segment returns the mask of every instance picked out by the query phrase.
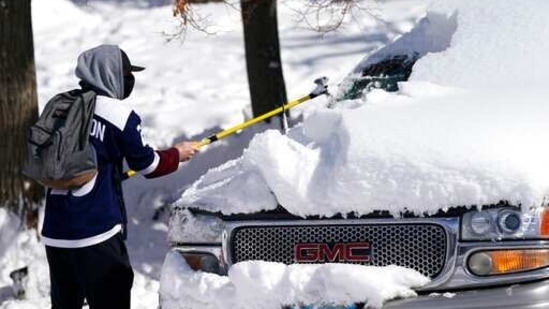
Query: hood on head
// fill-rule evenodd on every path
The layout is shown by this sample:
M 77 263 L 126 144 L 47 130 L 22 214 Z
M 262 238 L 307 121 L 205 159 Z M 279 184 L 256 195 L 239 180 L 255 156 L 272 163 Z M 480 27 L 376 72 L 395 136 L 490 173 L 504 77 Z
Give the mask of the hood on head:
M 122 60 L 121 51 L 119 47 L 115 45 L 101 45 L 85 51 L 79 55 L 75 72 L 76 76 L 103 94 L 116 99 L 124 99 L 124 84 Z

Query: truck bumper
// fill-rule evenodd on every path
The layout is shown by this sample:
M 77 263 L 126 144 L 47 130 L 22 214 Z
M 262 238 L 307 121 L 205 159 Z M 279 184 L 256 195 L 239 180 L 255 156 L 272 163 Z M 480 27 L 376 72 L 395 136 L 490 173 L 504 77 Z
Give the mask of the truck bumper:
M 453 293 L 423 295 L 413 298 L 389 301 L 381 308 L 386 309 L 422 309 L 426 308 L 449 309 L 491 309 L 495 308 L 499 309 L 506 308 L 520 309 L 533 308 L 549 308 L 549 280 L 545 280 L 536 282 L 519 284 L 494 288 L 473 290 Z

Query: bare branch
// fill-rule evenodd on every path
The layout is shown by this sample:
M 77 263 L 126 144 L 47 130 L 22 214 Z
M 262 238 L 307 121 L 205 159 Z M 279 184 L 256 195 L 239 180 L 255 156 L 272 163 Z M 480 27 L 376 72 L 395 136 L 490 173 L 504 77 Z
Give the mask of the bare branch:
M 367 1 L 363 0 L 311 0 L 305 5 L 298 8 L 293 8 L 293 10 L 300 19 L 296 22 L 305 24 L 307 28 L 312 29 L 318 32 L 326 33 L 338 30 L 343 24 L 347 18 L 354 20 L 353 11 L 359 10 L 368 12 L 368 14 L 372 15 L 369 9 L 361 5 Z
M 181 22 L 177 26 L 177 30 L 173 33 L 168 33 L 164 32 L 164 34 L 167 38 L 168 42 L 176 39 L 184 40 L 189 29 L 193 29 L 204 33 L 210 35 L 215 34 L 207 30 L 208 26 L 207 17 L 202 16 L 195 11 L 191 3 L 194 1 L 184 0 L 175 0 L 173 8 L 173 16 L 177 18 Z
M 377 18 L 364 3 L 368 0 L 318 0 L 300 1 L 301 6 L 298 8 L 290 6 L 292 0 L 285 3 L 295 12 L 298 19 L 296 23 L 305 25 L 306 28 L 311 29 L 324 34 L 335 31 L 341 28 L 346 19 L 356 21 L 354 14 L 358 10 L 366 12 L 373 17 Z M 193 29 L 210 35 L 215 33 L 208 31 L 207 22 L 207 18 L 198 14 L 194 8 L 194 3 L 206 2 L 211 1 L 222 2 L 236 11 L 241 11 L 241 2 L 247 2 L 247 9 L 250 12 L 241 12 L 243 24 L 247 22 L 247 16 L 253 11 L 255 4 L 263 0 L 174 0 L 173 14 L 180 22 L 175 33 L 164 33 L 168 41 L 176 39 L 180 39 L 184 40 L 189 29 Z M 368 2 L 375 2 L 375 0 L 371 0 Z M 306 1 L 305 5 L 301 4 Z

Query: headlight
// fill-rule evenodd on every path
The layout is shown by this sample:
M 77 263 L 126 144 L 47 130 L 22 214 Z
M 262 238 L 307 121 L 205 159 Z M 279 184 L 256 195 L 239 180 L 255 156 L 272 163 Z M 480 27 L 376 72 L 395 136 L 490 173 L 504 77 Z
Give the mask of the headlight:
M 168 240 L 172 243 L 184 243 L 188 242 L 193 243 L 212 244 L 221 242 L 221 237 L 224 227 L 223 221 L 214 215 L 196 215 L 192 213 L 187 209 L 174 208 L 169 221 Z
M 501 211 L 498 215 L 497 220 L 498 220 L 497 224 L 500 231 L 505 234 L 512 234 L 516 233 L 520 230 L 522 223 L 522 218 L 521 213 L 513 210 L 506 209 Z
M 471 221 L 469 225 L 472 233 L 476 235 L 484 235 L 492 232 L 494 227 L 493 222 L 492 216 L 488 212 L 484 212 L 480 211 L 481 212 L 476 212 L 471 214 L 469 221 Z
M 183 257 L 191 268 L 196 271 L 202 271 L 210 273 L 221 274 L 221 269 L 219 259 L 211 253 L 199 252 L 180 252 Z
M 520 208 L 504 208 L 490 209 L 479 211 L 476 210 L 465 213 L 462 218 L 461 231 L 462 240 L 478 240 L 501 239 L 538 239 L 549 238 L 549 211 L 542 207 L 532 209 L 526 212 L 522 212 Z

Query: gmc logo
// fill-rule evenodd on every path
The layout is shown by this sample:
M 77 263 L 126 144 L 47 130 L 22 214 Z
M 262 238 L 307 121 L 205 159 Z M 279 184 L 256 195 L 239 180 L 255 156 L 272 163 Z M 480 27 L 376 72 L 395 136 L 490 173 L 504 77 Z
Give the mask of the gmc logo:
M 294 245 L 294 252 L 295 262 L 300 263 L 332 262 L 370 262 L 371 252 L 370 244 L 367 242 L 354 242 L 352 243 L 336 243 L 332 244 L 320 243 L 302 243 Z

